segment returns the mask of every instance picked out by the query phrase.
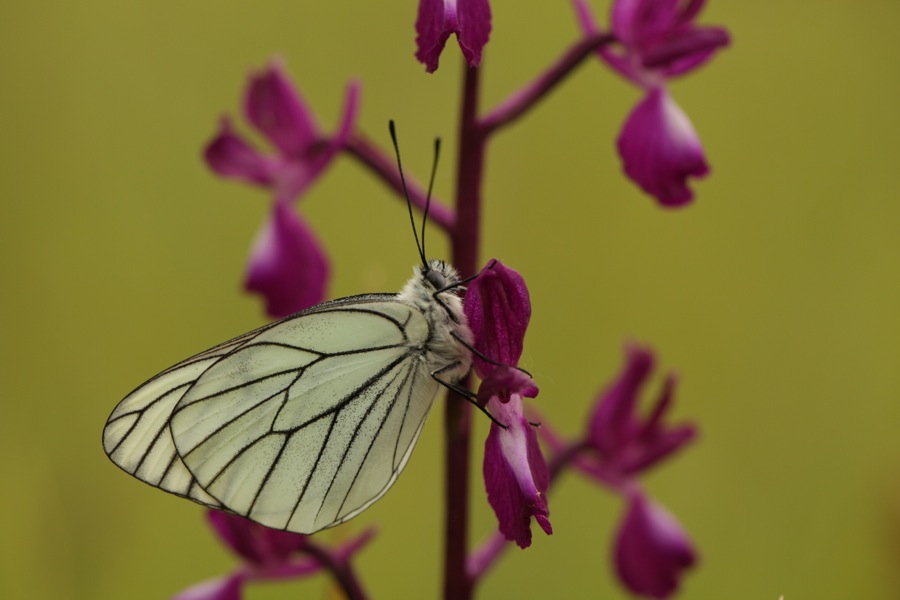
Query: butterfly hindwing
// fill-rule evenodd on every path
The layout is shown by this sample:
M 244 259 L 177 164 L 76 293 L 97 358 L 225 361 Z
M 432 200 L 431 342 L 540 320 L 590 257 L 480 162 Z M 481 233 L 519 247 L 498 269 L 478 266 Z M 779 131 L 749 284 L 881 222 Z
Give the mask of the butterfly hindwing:
M 106 453 L 121 468 L 139 479 L 159 488 L 213 507 L 221 507 L 220 503 L 203 491 L 178 456 L 168 425 L 172 412 L 185 392 L 207 368 L 260 332 L 256 330 L 213 348 L 179 363 L 149 380 L 120 402 L 109 417 L 103 433 L 103 443 Z

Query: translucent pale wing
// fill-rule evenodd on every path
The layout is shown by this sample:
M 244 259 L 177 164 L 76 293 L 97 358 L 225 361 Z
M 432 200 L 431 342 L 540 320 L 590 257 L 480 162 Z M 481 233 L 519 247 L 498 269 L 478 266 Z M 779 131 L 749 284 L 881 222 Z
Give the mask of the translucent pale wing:
M 348 520 L 383 495 L 405 465 L 438 388 L 422 351 L 430 333 L 426 319 L 417 309 L 386 296 L 366 296 L 328 303 L 238 338 L 177 365 L 153 379 L 127 397 L 112 414 L 103 437 L 107 452 L 120 467 L 151 484 L 214 507 L 220 506 L 272 527 L 307 533 Z
M 198 486 L 194 478 L 177 455 L 168 425 L 173 409 L 184 393 L 203 371 L 258 332 L 251 332 L 186 360 L 159 374 L 134 391 L 119 403 L 110 416 L 103 432 L 104 449 L 114 463 L 137 478 L 161 489 L 218 508 L 219 503 Z

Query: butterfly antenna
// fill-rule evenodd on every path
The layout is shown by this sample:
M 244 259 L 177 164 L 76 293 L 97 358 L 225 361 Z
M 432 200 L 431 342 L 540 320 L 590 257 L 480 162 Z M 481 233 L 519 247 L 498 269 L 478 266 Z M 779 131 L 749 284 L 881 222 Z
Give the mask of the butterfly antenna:
M 432 196 L 432 192 L 436 174 L 440 151 L 441 141 L 440 137 L 436 137 L 434 147 L 434 157 L 425 206 L 422 223 L 421 238 L 423 254 L 425 249 L 425 229 L 430 207 L 430 201 Z
M 389 120 L 389 130 L 395 151 L 398 169 L 404 193 L 406 200 L 410 219 L 418 251 L 424 267 L 428 267 L 423 247 L 420 242 L 412 209 L 412 205 L 409 194 L 403 170 L 402 165 L 394 120 Z M 424 236 L 424 228 L 423 230 L 423 238 Z

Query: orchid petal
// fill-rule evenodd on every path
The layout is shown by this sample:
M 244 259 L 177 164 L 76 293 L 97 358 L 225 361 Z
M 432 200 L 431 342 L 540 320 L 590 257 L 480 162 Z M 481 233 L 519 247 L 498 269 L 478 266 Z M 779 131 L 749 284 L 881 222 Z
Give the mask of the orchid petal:
M 328 277 L 329 265 L 319 243 L 306 223 L 300 219 L 288 205 L 282 202 L 275 202 L 269 219 L 260 232 L 253 246 L 245 284 L 246 289 L 259 293 L 265 297 L 267 302 L 267 312 L 273 317 L 282 317 L 322 302 L 325 297 L 325 287 Z
M 644 49 L 649 45 L 659 40 L 674 29 L 682 25 L 679 9 L 679 5 L 682 0 L 615 0 L 611 8 L 611 23 L 613 31 L 621 43 L 637 51 Z
M 361 84 L 357 81 L 351 81 L 348 85 L 345 92 L 344 103 L 338 128 L 331 141 L 331 145 L 335 152 L 344 147 L 355 126 L 358 115 L 361 91 Z
M 303 158 L 318 137 L 317 129 L 311 112 L 286 74 L 280 62 L 273 60 L 265 70 L 251 74 L 249 80 L 245 98 L 244 108 L 247 119 L 252 123 L 277 147 L 287 156 L 295 158 Z
M 320 144 L 309 150 L 303 160 L 285 162 L 277 174 L 275 189 L 275 202 L 289 203 L 304 195 L 330 165 L 336 156 L 344 147 L 355 126 L 358 111 L 360 88 L 359 83 L 351 82 L 347 88 L 342 116 L 336 132 L 326 144 Z
M 730 35 L 724 28 L 712 27 L 686 29 L 669 37 L 664 43 L 648 48 L 641 58 L 642 65 L 648 69 L 660 69 L 666 78 L 672 78 L 691 71 L 708 62 L 715 54 L 719 50 L 730 44 Z
M 241 137 L 234 133 L 230 120 L 226 117 L 221 119 L 218 134 L 209 142 L 204 151 L 204 157 L 208 165 L 217 173 L 225 177 L 237 179 L 260 185 L 270 185 L 273 179 L 273 173 L 277 167 L 277 161 L 261 154 L 251 146 Z
M 482 354 L 499 363 L 512 366 L 516 366 L 522 352 L 525 333 L 530 319 L 531 311 L 530 299 L 525 281 L 519 273 L 495 260 L 490 262 L 468 286 L 464 306 L 464 311 L 475 340 L 474 347 Z M 474 369 L 481 379 L 486 379 L 498 367 L 476 356 L 474 360 Z
M 602 44 L 595 52 L 607 65 L 627 79 L 632 81 L 637 85 L 641 85 L 641 77 L 627 57 L 619 55 L 612 51 L 609 44 Z M 577 20 L 585 36 L 592 36 L 601 33 L 601 29 L 586 0 L 573 0 Z
M 471 69 L 480 65 L 483 49 L 489 40 L 492 27 L 490 6 L 488 0 L 458 0 L 458 15 L 459 29 L 458 38 L 459 44 L 467 63 Z
M 684 424 L 648 435 L 632 451 L 627 453 L 616 461 L 616 468 L 622 474 L 627 476 L 646 471 L 669 456 L 675 453 L 697 438 L 697 428 L 691 424 Z
M 589 424 L 588 437 L 592 445 L 607 456 L 612 456 L 633 437 L 637 430 L 635 411 L 640 391 L 653 368 L 654 360 L 653 354 L 643 348 L 629 347 L 626 351 L 626 364 L 618 378 L 600 395 Z

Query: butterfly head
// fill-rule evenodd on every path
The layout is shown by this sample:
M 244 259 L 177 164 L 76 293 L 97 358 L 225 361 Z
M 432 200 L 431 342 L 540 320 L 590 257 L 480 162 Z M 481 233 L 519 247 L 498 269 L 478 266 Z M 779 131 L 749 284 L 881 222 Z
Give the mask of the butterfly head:
M 459 274 L 453 266 L 443 261 L 434 259 L 418 265 L 413 268 L 414 275 L 407 283 L 398 295 L 398 299 L 414 305 L 431 319 L 447 319 L 457 323 L 461 321 L 463 312 L 461 299 L 457 294 L 461 290 Z
M 443 290 L 456 284 L 460 281 L 458 273 L 454 267 L 444 261 L 436 259 L 432 259 L 425 265 L 420 268 L 422 278 L 436 291 Z

